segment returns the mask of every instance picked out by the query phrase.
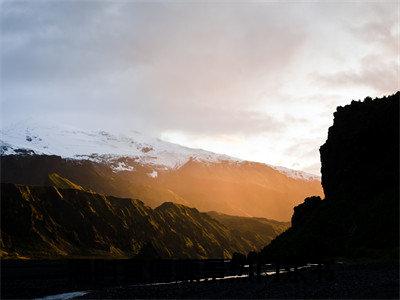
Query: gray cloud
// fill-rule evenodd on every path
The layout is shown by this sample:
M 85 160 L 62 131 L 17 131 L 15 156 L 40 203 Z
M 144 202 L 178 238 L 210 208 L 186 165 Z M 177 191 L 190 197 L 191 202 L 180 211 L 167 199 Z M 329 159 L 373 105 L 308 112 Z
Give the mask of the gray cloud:
M 166 132 L 177 132 L 210 141 L 222 136 L 238 140 L 244 136 L 261 147 L 258 160 L 273 158 L 279 163 L 313 169 L 319 154 L 315 150 L 323 141 L 335 106 L 370 91 L 377 93 L 390 92 L 397 87 L 394 77 L 396 69 L 397 32 L 393 31 L 398 20 L 394 1 L 377 4 L 347 3 L 199 2 L 71 1 L 2 1 L 0 10 L 1 114 L 4 123 L 32 115 L 85 127 L 112 129 L 126 128 L 152 132 L 159 136 Z M 244 144 L 240 152 L 252 157 L 255 150 Z M 301 146 L 298 136 L 304 134 L 310 137 L 311 143 Z M 345 91 L 349 88 L 359 88 L 356 95 L 348 95 Z M 272 148 L 273 153 L 260 153 Z
M 354 45 L 366 43 L 369 47 L 365 47 L 365 51 L 372 51 L 367 48 L 374 48 L 373 52 L 362 56 L 359 60 L 356 68 L 352 66 L 341 71 L 330 73 L 324 73 L 316 72 L 310 76 L 317 84 L 320 83 L 325 87 L 332 88 L 345 88 L 364 87 L 379 95 L 392 93 L 399 89 L 399 62 L 398 57 L 400 49 L 399 38 L 399 17 L 396 13 L 400 3 L 393 1 L 379 3 L 372 3 L 366 13 L 366 19 L 360 22 L 346 24 L 345 30 L 352 36 Z
M 387 60 L 387 57 L 372 55 L 367 55 L 361 61 L 361 66 L 359 70 L 354 70 L 350 69 L 345 71 L 336 72 L 332 74 L 315 74 L 314 77 L 315 81 L 322 84 L 327 87 L 333 88 L 342 87 L 344 88 L 349 87 L 353 88 L 356 87 L 367 87 L 382 94 L 389 94 L 394 92 L 399 88 L 398 83 L 398 66 L 396 60 Z
M 4 2 L 2 13 L 2 39 L 7 45 L 1 52 L 2 89 L 7 107 L 28 107 L 32 110 L 41 109 L 87 110 L 92 117 L 110 109 L 118 111 L 131 110 L 131 118 L 142 119 L 146 126 L 153 126 L 159 129 L 183 129 L 187 131 L 200 132 L 213 130 L 217 133 L 245 132 L 271 130 L 282 127 L 274 117 L 266 113 L 252 112 L 248 109 L 254 101 L 255 85 L 264 82 L 267 88 L 274 79 L 274 73 L 288 65 L 301 45 L 304 35 L 299 26 L 295 28 L 280 20 L 277 14 L 284 7 L 257 8 L 244 5 L 164 4 L 123 2 L 115 4 L 107 2 L 37 2 Z M 280 35 L 285 30 L 285 36 Z

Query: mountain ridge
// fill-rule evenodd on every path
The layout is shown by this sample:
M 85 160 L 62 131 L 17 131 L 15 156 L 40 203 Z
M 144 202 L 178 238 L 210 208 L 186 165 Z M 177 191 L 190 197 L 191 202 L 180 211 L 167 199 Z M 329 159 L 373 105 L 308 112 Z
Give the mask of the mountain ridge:
M 0 146 L 1 182 L 5 182 L 26 185 L 54 185 L 54 179 L 49 181 L 49 175 L 56 174 L 78 185 L 83 189 L 106 195 L 140 199 L 153 208 L 164 202 L 169 201 L 195 207 L 201 211 L 218 211 L 222 213 L 241 216 L 262 217 L 283 221 L 289 221 L 292 208 L 309 195 L 322 195 L 322 187 L 318 177 L 302 172 L 255 162 L 246 161 L 198 149 L 192 149 L 145 136 L 133 131 L 133 136 L 115 135 L 103 131 L 89 132 L 57 126 L 42 127 L 36 124 L 31 125 L 23 123 L 1 131 Z
M 252 163 L 232 164 L 224 162 L 208 164 L 192 160 L 178 169 L 160 170 L 155 178 L 147 175 L 153 170 L 153 166 L 143 165 L 132 160 L 128 163 L 135 167 L 134 171 L 115 172 L 108 164 L 89 160 L 78 160 L 64 159 L 58 156 L 40 155 L 4 155 L 0 157 L 1 166 L 1 182 L 5 182 L 26 185 L 45 185 L 50 186 L 54 184 L 49 179 L 49 174 L 55 173 L 87 190 L 102 194 L 125 198 L 135 198 L 143 200 L 146 204 L 154 208 L 164 202 L 169 201 L 195 207 L 201 211 L 209 211 L 213 210 L 232 215 L 260 217 L 264 217 L 281 221 L 289 221 L 292 208 L 307 196 L 323 193 L 320 181 L 307 181 L 290 178 L 264 164 Z
M 262 241 L 254 241 L 243 237 L 206 213 L 201 213 L 197 209 L 169 202 L 152 209 L 139 200 L 101 195 L 91 192 L 67 188 L 36 186 L 29 186 L 1 183 L 2 200 L 1 205 L 1 238 L 0 247 L 2 256 L 10 258 L 23 257 L 28 258 L 93 257 L 126 258 L 138 256 L 151 243 L 161 258 L 229 258 L 235 252 L 245 253 L 254 249 L 261 249 L 262 243 L 267 243 L 278 233 L 288 226 L 284 223 L 268 236 L 260 235 Z
M 34 154 L 39 155 L 55 155 L 65 158 L 80 160 L 84 159 L 99 162 L 108 162 L 115 171 L 130 171 L 135 168 L 128 163 L 118 159 L 121 158 L 129 158 L 138 163 L 154 166 L 156 173 L 158 169 L 173 169 L 180 168 L 191 160 L 195 160 L 207 163 L 224 161 L 232 163 L 244 163 L 248 161 L 222 154 L 215 153 L 207 150 L 190 148 L 144 135 L 136 131 L 130 131 L 129 135 L 121 133 L 115 134 L 103 130 L 87 131 L 69 126 L 56 124 L 44 125 L 37 121 L 25 120 L 1 129 L 0 148 L 0 155 Z M 307 180 L 319 180 L 319 176 L 302 171 L 266 164 L 289 177 Z

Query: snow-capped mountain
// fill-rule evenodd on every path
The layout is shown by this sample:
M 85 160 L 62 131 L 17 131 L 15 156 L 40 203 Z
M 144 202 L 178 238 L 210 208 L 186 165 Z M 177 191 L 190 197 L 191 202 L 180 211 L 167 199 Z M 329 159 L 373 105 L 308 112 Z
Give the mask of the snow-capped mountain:
M 207 163 L 223 162 L 240 163 L 244 161 L 222 154 L 217 154 L 206 150 L 189 148 L 144 135 L 136 131 L 131 131 L 127 134 L 115 134 L 101 130 L 97 131 L 86 131 L 69 126 L 50 125 L 31 120 L 17 123 L 5 128 L 0 131 L 0 155 L 31 154 L 57 155 L 65 158 L 109 163 L 114 171 L 132 171 L 134 167 L 119 159 L 126 156 L 137 163 L 154 166 L 154 170 L 147 175 L 156 178 L 158 169 L 177 169 L 191 160 Z M 319 180 L 318 176 L 304 172 L 277 166 L 267 165 L 292 178 L 307 180 Z
M 147 206 L 156 207 L 166 201 L 178 203 L 197 208 L 201 211 L 217 211 L 227 214 L 235 215 L 265 217 L 285 221 L 289 220 L 294 206 L 302 202 L 306 196 L 323 195 L 319 177 L 302 172 L 255 162 L 251 162 L 199 149 L 193 149 L 146 136 L 137 132 L 131 132 L 127 134 L 113 133 L 102 131 L 87 131 L 66 126 L 54 125 L 43 125 L 39 122 L 23 122 L 2 129 L 0 139 L 1 181 L 27 185 L 58 185 L 60 180 L 68 186 L 78 186 L 83 189 L 103 194 L 126 198 L 141 199 Z
M 224 160 L 239 161 L 228 156 L 214 153 L 199 149 L 193 149 L 164 141 L 144 135 L 136 131 L 131 131 L 129 135 L 123 134 L 113 134 L 102 130 L 96 131 L 85 131 L 70 126 L 48 125 L 41 125 L 37 123 L 18 123 L 1 130 L 1 154 L 5 155 L 12 154 L 18 154 L 23 149 L 32 151 L 36 154 L 58 155 L 64 158 L 97 160 L 102 161 L 111 160 L 117 157 L 129 157 L 135 159 L 138 163 L 151 164 L 160 167 L 173 168 L 177 168 L 183 165 L 190 159 L 194 159 L 206 162 L 211 162 Z M 119 169 L 123 170 L 122 165 Z

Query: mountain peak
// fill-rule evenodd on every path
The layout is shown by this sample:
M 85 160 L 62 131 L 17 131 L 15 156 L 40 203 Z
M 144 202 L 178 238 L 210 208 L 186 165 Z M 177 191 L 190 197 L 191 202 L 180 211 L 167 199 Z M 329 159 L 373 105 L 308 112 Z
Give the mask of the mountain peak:
M 238 160 L 228 156 L 199 149 L 193 149 L 160 140 L 160 139 L 147 136 L 135 131 L 130 131 L 129 135 L 120 133 L 116 134 L 104 130 L 88 131 L 82 130 L 69 126 L 46 124 L 42 125 L 35 121 L 29 120 L 26 122 L 19 122 L 1 130 L 1 155 L 14 154 L 18 154 L 18 149 L 32 150 L 35 154 L 56 155 L 64 158 L 85 159 L 101 161 L 117 157 L 127 157 L 134 158 L 138 163 L 149 164 L 160 167 L 169 168 L 177 168 L 183 165 L 190 159 L 195 159 L 203 161 L 234 160 Z
M 240 159 L 200 149 L 195 149 L 164 141 L 158 138 L 147 136 L 137 131 L 131 130 L 127 133 L 114 133 L 103 130 L 83 130 L 67 125 L 44 123 L 31 118 L 1 129 L 0 150 L 1 155 L 33 154 L 44 155 L 55 155 L 65 158 L 79 160 L 88 160 L 110 164 L 115 172 L 128 171 L 133 171 L 135 167 L 122 161 L 121 158 L 128 158 L 136 163 L 150 166 L 155 169 L 149 176 L 156 178 L 157 170 L 177 169 L 191 161 L 196 161 L 204 163 L 227 162 L 246 163 Z M 300 171 L 292 170 L 286 168 L 270 166 L 287 176 L 295 179 L 310 180 L 320 180 L 317 176 Z
M 174 211 L 179 211 L 192 212 L 199 213 L 199 211 L 195 208 L 180 204 L 169 201 L 167 201 L 158 206 L 155 210 L 160 211 L 167 211 L 165 210 Z

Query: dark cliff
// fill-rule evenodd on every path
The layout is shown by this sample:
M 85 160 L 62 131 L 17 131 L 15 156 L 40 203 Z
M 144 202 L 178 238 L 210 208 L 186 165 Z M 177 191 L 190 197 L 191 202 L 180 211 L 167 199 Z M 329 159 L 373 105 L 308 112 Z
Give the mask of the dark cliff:
M 338 107 L 334 115 L 334 125 L 329 128 L 327 141 L 320 149 L 322 168 L 321 168 L 323 188 L 327 199 L 348 199 L 352 201 L 362 201 L 365 197 L 369 198 L 380 194 L 385 191 L 394 192 L 398 184 L 399 160 L 399 103 L 400 91 L 394 95 L 373 100 L 367 97 L 364 101 L 352 101 L 350 105 Z
M 334 115 L 334 124 L 329 130 L 327 142 L 320 148 L 322 183 L 326 197 L 324 200 L 314 197 L 307 198 L 303 203 L 294 208 L 291 228 L 273 240 L 262 252 L 266 260 L 303 260 L 314 261 L 342 256 L 351 257 L 398 257 L 399 235 L 399 104 L 400 92 L 390 96 L 376 99 L 367 98 L 363 101 L 354 101 L 349 105 L 338 107 Z

